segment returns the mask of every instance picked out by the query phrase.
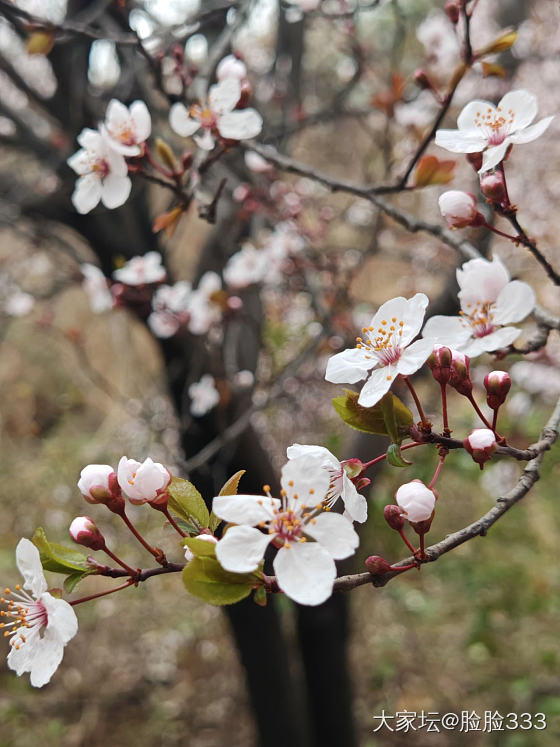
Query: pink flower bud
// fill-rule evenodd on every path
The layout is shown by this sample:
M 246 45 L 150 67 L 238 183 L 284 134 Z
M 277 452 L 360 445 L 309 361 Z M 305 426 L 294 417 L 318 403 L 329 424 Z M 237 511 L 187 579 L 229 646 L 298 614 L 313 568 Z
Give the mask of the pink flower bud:
M 434 492 L 423 484 L 420 480 L 414 480 L 401 486 L 397 491 L 395 495 L 396 502 L 403 511 L 410 522 L 414 523 L 424 521 L 430 519 L 434 510 L 436 499 Z
M 366 559 L 365 564 L 366 568 L 372 575 L 376 575 L 388 572 L 392 570 L 390 565 L 385 559 L 380 556 L 374 556 L 370 556 Z
M 496 203 L 502 203 L 506 198 L 506 191 L 503 176 L 500 172 L 486 172 L 481 176 L 480 183 L 480 187 L 483 194 L 489 201 Z
M 485 376 L 484 383 L 487 393 L 487 405 L 493 410 L 497 410 L 504 402 L 511 387 L 511 377 L 507 372 L 501 371 L 492 371 Z
M 459 3 L 453 0 L 449 0 L 449 1 L 445 3 L 444 10 L 452 24 L 457 24 L 460 16 L 460 8 Z
M 463 442 L 464 447 L 472 456 L 473 460 L 479 464 L 482 470 L 484 463 L 490 459 L 497 448 L 495 434 L 489 429 L 475 429 Z
M 69 528 L 69 533 L 72 539 L 76 543 L 94 550 L 99 550 L 105 548 L 105 541 L 103 536 L 93 520 L 86 516 L 75 517 Z
M 482 166 L 483 158 L 482 152 L 477 152 L 475 153 L 470 153 L 466 154 L 466 158 L 468 162 L 472 165 L 475 171 L 478 172 Z
M 386 521 L 392 529 L 399 531 L 403 529 L 405 523 L 405 519 L 403 517 L 403 509 L 398 506 L 394 505 L 386 505 L 384 508 L 384 517 Z
M 459 393 L 465 396 L 470 397 L 472 393 L 473 385 L 470 376 L 470 358 L 466 355 L 452 349 L 451 376 L 449 380 L 449 385 L 455 389 Z
M 171 474 L 162 464 L 156 463 L 149 457 L 142 463 L 123 456 L 119 462 L 117 475 L 120 487 L 132 503 L 139 504 L 147 502 L 154 503 L 166 500 L 164 493 L 171 479 Z
M 428 358 L 426 362 L 430 369 L 435 380 L 441 384 L 447 384 L 451 377 L 451 365 L 453 358 L 453 353 L 451 349 L 442 345 L 436 345 L 432 353 Z
M 110 478 L 114 473 L 113 468 L 109 465 L 89 464 L 81 472 L 80 479 L 77 485 L 84 498 L 90 503 L 103 503 L 108 499 L 112 497 L 112 491 L 110 483 Z
M 480 220 L 481 216 L 477 209 L 476 200 L 472 194 L 455 190 L 451 190 L 442 194 L 439 198 L 438 202 L 441 213 L 447 222 L 450 228 L 462 228 L 472 225 L 476 225 Z

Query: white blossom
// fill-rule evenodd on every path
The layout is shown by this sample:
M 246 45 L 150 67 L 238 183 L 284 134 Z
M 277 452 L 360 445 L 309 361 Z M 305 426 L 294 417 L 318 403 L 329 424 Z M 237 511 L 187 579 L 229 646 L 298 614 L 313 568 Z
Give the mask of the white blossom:
M 227 78 L 235 78 L 242 83 L 246 81 L 247 77 L 247 68 L 244 62 L 233 54 L 230 54 L 223 58 L 218 65 L 216 69 L 216 77 L 219 82 Z
M 216 135 L 228 140 L 243 140 L 256 137 L 262 130 L 262 117 L 254 108 L 236 109 L 241 97 L 241 84 L 237 77 L 227 77 L 209 89 L 208 106 L 193 105 L 189 110 L 181 103 L 176 103 L 171 107 L 169 119 L 171 127 L 177 134 L 183 137 L 194 136 L 194 140 L 201 149 L 212 150 L 215 144 Z
M 112 148 L 125 156 L 138 156 L 142 154 L 142 146 L 151 134 L 151 118 L 145 102 L 139 101 L 134 101 L 129 108 L 116 99 L 112 99 L 107 108 L 105 121 L 101 129 L 102 133 L 107 136 Z
M 124 456 L 120 459 L 117 471 L 118 481 L 121 490 L 125 493 L 132 503 L 141 503 L 150 502 L 157 498 L 170 482 L 171 476 L 167 469 L 161 464 L 155 462 L 149 457 L 142 463 Z
M 216 555 L 220 563 L 226 570 L 243 573 L 255 571 L 262 560 L 267 546 L 271 543 L 280 548 L 272 563 L 279 586 L 288 597 L 301 604 L 319 605 L 331 596 L 336 574 L 335 560 L 340 560 L 353 555 L 360 541 L 350 522 L 342 516 L 323 509 L 325 500 L 331 489 L 329 472 L 324 468 L 321 458 L 305 456 L 291 460 L 282 468 L 282 499 L 273 498 L 266 485 L 264 496 L 248 495 L 220 496 L 213 499 L 213 511 L 219 518 L 238 525 L 230 528 L 216 546 Z
M 131 182 L 127 175 L 128 168 L 124 157 L 113 149 L 105 137 L 97 131 L 85 127 L 80 134 L 77 139 L 82 148 L 69 158 L 67 163 L 79 176 L 72 197 L 72 201 L 77 211 L 81 214 L 89 213 L 101 201 L 106 208 L 113 209 L 123 205 L 127 200 L 131 190 Z
M 358 403 L 366 408 L 376 404 L 390 388 L 397 375 L 410 375 L 420 368 L 433 350 L 434 340 L 424 339 L 411 343 L 421 329 L 428 301 L 427 295 L 418 292 L 413 298 L 396 297 L 384 303 L 372 319 L 369 326 L 362 328 L 363 337 L 358 337 L 356 347 L 342 351 L 329 359 L 325 377 L 327 381 L 334 383 L 354 383 L 369 376 L 360 393 Z
M 436 498 L 432 490 L 427 487 L 419 480 L 414 480 L 399 487 L 395 495 L 396 502 L 405 513 L 408 520 L 414 523 L 427 520 L 431 517 L 435 506 Z
M 152 312 L 148 317 L 147 322 L 155 335 L 161 338 L 168 338 L 175 334 L 182 325 L 186 323 L 189 317 L 189 305 L 192 292 L 190 282 L 180 281 L 171 286 L 163 285 L 156 290 L 152 298 Z
M 127 261 L 125 265 L 113 272 L 113 278 L 122 283 L 133 286 L 155 283 L 165 280 L 166 274 L 165 268 L 162 264 L 162 255 L 155 251 L 151 251 L 141 256 L 136 256 Z
M 8 316 L 19 317 L 27 315 L 32 309 L 35 303 L 35 300 L 33 296 L 20 290 L 15 285 L 3 303 L 3 310 Z
M 193 415 L 199 417 L 204 415 L 216 406 L 220 400 L 220 396 L 215 384 L 213 376 L 209 374 L 205 374 L 201 378 L 199 382 L 194 383 L 189 386 L 188 392 L 191 399 L 191 405 L 190 410 Z
M 188 328 L 191 333 L 197 335 L 206 334 L 212 325 L 220 321 L 222 315 L 222 311 L 219 299 L 219 295 L 222 289 L 221 279 L 217 273 L 211 271 L 204 273 L 200 280 L 197 288 L 190 296 L 188 304 L 188 311 L 189 315 Z
M 287 456 L 289 460 L 304 457 L 312 457 L 320 459 L 323 467 L 329 473 L 330 483 L 329 491 L 325 499 L 325 504 L 331 507 L 337 502 L 338 498 L 342 498 L 345 508 L 345 517 L 352 521 L 363 523 L 367 518 L 367 500 L 359 494 L 354 484 L 346 472 L 342 463 L 326 448 L 313 445 L 303 445 L 295 443 L 287 449 Z
M 16 562 L 24 579 L 23 590 L 18 584 L 14 591 L 6 589 L 2 602 L 7 605 L 7 610 L 2 612 L 4 630 L 10 640 L 10 650 L 7 660 L 8 665 L 18 676 L 29 671 L 31 686 L 41 687 L 48 683 L 62 660 L 64 647 L 76 634 L 78 627 L 77 619 L 72 606 L 65 601 L 54 597 L 48 592 L 38 550 L 30 540 L 24 538 L 19 541 L 16 550 Z
M 261 282 L 266 275 L 269 264 L 268 253 L 264 250 L 257 250 L 250 242 L 246 242 L 240 251 L 231 256 L 226 265 L 223 272 L 224 281 L 232 288 L 237 289 L 242 289 L 254 284 Z
M 478 173 L 483 173 L 495 167 L 503 160 L 510 145 L 529 143 L 543 134 L 554 117 L 547 117 L 531 125 L 537 114 L 538 108 L 536 96 L 525 90 L 516 90 L 506 94 L 496 106 L 489 102 L 481 100 L 473 100 L 463 108 L 457 120 L 458 130 L 437 130 L 435 140 L 436 144 L 452 152 L 459 153 L 470 153 L 483 152 L 483 163 Z
M 437 315 L 427 321 L 423 332 L 424 337 L 434 339 L 439 343 L 455 348 L 471 358 L 477 356 L 486 351 L 490 352 L 511 345 L 521 332 L 518 328 L 506 325 L 523 320 L 535 307 L 535 294 L 529 285 L 521 281 L 512 281 L 506 268 L 497 256 L 491 261 L 479 258 L 468 261 L 457 271 L 457 280 L 460 287 L 459 298 L 461 306 L 460 317 L 443 316 Z
M 109 290 L 107 279 L 102 271 L 96 266 L 88 263 L 83 263 L 80 268 L 84 278 L 82 286 L 87 294 L 89 299 L 91 309 L 96 313 L 100 313 L 113 307 L 114 302 L 113 297 Z

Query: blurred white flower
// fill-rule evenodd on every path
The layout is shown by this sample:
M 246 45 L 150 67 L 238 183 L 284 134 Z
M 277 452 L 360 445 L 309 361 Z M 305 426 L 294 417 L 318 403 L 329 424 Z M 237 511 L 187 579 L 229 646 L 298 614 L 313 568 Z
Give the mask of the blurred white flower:
M 220 399 L 219 393 L 215 386 L 215 381 L 213 376 L 209 374 L 205 374 L 201 378 L 199 382 L 190 385 L 188 391 L 191 401 L 191 405 L 190 410 L 193 415 L 199 417 L 204 415 L 216 406 Z
M 114 300 L 108 286 L 108 281 L 103 272 L 97 266 L 87 263 L 83 263 L 80 267 L 84 279 L 82 285 L 89 299 L 91 309 L 96 313 L 100 313 L 113 307 Z
M 141 256 L 136 256 L 127 261 L 125 265 L 113 272 L 113 278 L 119 282 L 132 286 L 148 284 L 160 282 L 166 278 L 166 269 L 162 264 L 162 255 L 155 251 L 151 251 Z
M 135 101 L 128 108 L 118 100 L 112 98 L 107 108 L 105 121 L 101 128 L 102 133 L 107 137 L 112 148 L 125 156 L 137 156 L 142 154 L 142 144 L 147 140 L 151 133 L 151 118 L 145 103 L 141 101 Z

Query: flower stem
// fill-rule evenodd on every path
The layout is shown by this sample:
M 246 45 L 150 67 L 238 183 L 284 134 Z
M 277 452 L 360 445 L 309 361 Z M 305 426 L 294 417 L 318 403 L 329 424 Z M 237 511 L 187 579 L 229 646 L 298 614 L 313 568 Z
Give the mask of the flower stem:
M 440 382 L 441 394 L 442 403 L 443 423 L 444 428 L 443 433 L 447 438 L 452 434 L 449 428 L 448 417 L 447 403 L 446 388 L 446 383 Z
M 387 458 L 387 454 L 385 453 L 375 458 L 370 461 L 363 464 L 363 470 L 364 470 L 375 464 L 380 462 Z M 416 442 L 409 444 L 407 444 L 401 447 L 401 451 L 412 448 L 418 446 L 426 445 L 429 442 Z
M 404 380 L 413 398 L 417 408 L 422 424 L 423 429 L 427 431 L 431 431 L 431 424 L 425 415 L 417 394 L 413 386 L 410 382 L 408 376 L 403 375 L 402 377 Z
M 127 582 L 117 587 L 101 592 L 94 594 L 75 600 L 69 602 L 70 605 L 74 606 L 97 598 L 119 591 L 124 589 L 130 586 L 135 583 L 134 579 L 129 579 Z
M 171 525 L 183 538 L 188 536 L 178 525 L 169 512 L 167 505 L 165 504 L 160 505 L 156 504 L 150 504 L 152 508 L 157 510 L 163 513 Z
M 498 418 L 499 407 L 494 410 L 492 424 L 492 429 L 496 435 L 497 420 Z
M 402 529 L 398 530 L 401 537 L 411 552 L 414 554 L 416 553 L 416 549 L 414 547 L 410 542 L 404 533 L 404 530 L 401 528 Z
M 429 489 L 431 490 L 436 482 L 440 474 L 443 464 L 448 452 L 446 450 L 445 453 L 441 454 L 440 455 L 439 461 L 434 474 L 428 486 Z
M 493 232 L 498 235 L 506 238 L 519 245 L 519 238 L 521 237 L 508 234 L 496 228 L 490 224 L 484 221 L 484 226 Z
M 129 572 L 131 576 L 136 575 L 137 571 L 129 566 L 123 561 L 106 546 L 104 546 L 103 551 L 118 564 L 124 569 Z
M 494 430 L 491 425 L 482 412 L 479 407 L 471 393 L 468 398 L 476 412 L 488 429 Z
M 156 561 L 162 565 L 166 565 L 167 561 L 165 555 L 161 549 L 153 547 L 146 541 L 134 526 L 127 515 L 124 508 L 119 514 L 128 528 L 136 538 L 143 546 L 156 560 Z

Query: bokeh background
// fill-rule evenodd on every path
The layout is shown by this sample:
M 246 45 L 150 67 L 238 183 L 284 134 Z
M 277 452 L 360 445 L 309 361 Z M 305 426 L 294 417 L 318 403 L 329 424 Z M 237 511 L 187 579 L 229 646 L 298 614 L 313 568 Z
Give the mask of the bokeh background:
M 37 220 L 36 203 L 67 199 L 74 175 L 54 161 L 16 146 L 8 115 L 0 117 L 0 266 L 4 302 L 16 286 L 36 299 L 27 315 L 1 317 L 0 569 L 4 585 L 18 582 L 13 553 L 17 541 L 42 526 L 53 541 L 66 542 L 70 519 L 85 512 L 99 522 L 109 543 L 131 563 L 146 563 L 130 537 L 102 507 L 85 506 L 75 485 L 85 463 L 116 463 L 121 456 L 151 457 L 173 468 L 181 462 L 181 425 L 170 397 L 163 353 L 144 323 L 124 308 L 94 315 L 81 284 L 79 264 L 95 258 L 86 236 L 56 211 Z M 477 538 L 418 573 L 410 572 L 382 589 L 362 587 L 350 594 L 349 652 L 356 731 L 361 747 L 393 744 L 551 746 L 560 740 L 558 486 L 560 475 L 556 449 L 545 459 L 541 482 L 483 539 Z M 63 664 L 49 686 L 36 692 L 0 664 L 0 744 L 20 747 L 96 745 L 251 747 L 257 739 L 239 658 L 224 613 L 185 594 L 179 578 L 170 575 L 78 608 L 80 633 L 66 648 Z M 357 69 L 347 31 L 318 11 L 302 18 L 282 4 L 261 0 L 233 44 L 250 67 L 256 105 L 284 135 L 273 142 L 302 161 L 359 183 L 379 182 L 399 172 L 433 115 L 433 104 L 409 82 L 419 65 L 444 82 L 456 50 L 447 35 L 441 3 L 424 0 L 371 3 L 357 15 L 351 37 L 364 47 L 366 64 L 345 98 L 344 108 L 361 114 L 324 118 L 288 129 L 296 102 L 307 115 L 321 110 L 321 102 L 352 81 Z M 331 193 L 297 177 L 278 176 L 284 188 L 300 200 L 297 222 L 306 233 L 310 253 L 361 267 L 348 291 L 352 304 L 335 333 L 352 339 L 352 326 L 390 296 L 423 291 L 444 305 L 453 296 L 456 255 L 432 237 L 408 234 L 363 201 Z M 473 38 L 480 47 L 509 24 L 520 29 L 513 51 L 500 57 L 505 76 L 484 78 L 475 69 L 459 87 L 453 112 L 475 96 L 496 99 L 512 88 L 526 87 L 538 95 L 542 117 L 560 111 L 558 4 L 549 0 L 496 3 L 480 0 L 473 21 Z M 282 465 L 286 447 L 294 441 L 323 444 L 341 456 L 382 453 L 379 443 L 356 442 L 334 415 L 329 399 L 339 391 L 321 380 L 330 350 L 326 344 L 285 381 L 279 396 L 253 416 L 252 424 L 275 469 Z M 507 165 L 510 194 L 520 207 L 523 224 L 557 263 L 560 125 L 556 120 L 543 138 L 515 152 Z M 432 543 L 481 516 L 519 478 L 520 465 L 502 459 L 481 472 L 465 453 L 451 455 L 438 485 L 441 500 L 429 539 Z M 510 442 L 522 448 L 536 439 L 560 390 L 560 342 L 555 334 L 530 363 L 514 356 L 501 365 L 511 370 L 514 386 L 500 423 Z M 268 289 L 255 397 L 263 396 L 276 371 L 291 360 L 318 323 L 310 294 L 290 280 L 286 288 Z M 545 712 L 549 726 L 544 732 L 373 734 L 382 711 Z M 361 571 L 366 555 L 379 554 L 394 562 L 407 554 L 382 519 L 382 510 L 403 478 L 399 469 L 378 471 L 369 493 L 370 515 L 353 568 Z M 523 249 L 475 230 L 469 236 L 482 252 L 497 252 L 515 276 L 532 283 L 541 304 L 557 314 L 559 302 L 542 271 Z M 211 228 L 193 213 L 183 219 L 174 237 L 160 243 L 175 279 L 192 279 Z M 62 93 L 47 58 L 29 57 L 6 21 L 0 19 L 0 53 L 45 99 Z M 90 57 L 88 93 L 103 106 L 127 76 L 127 63 L 109 42 L 95 47 Z M 131 22 L 142 37 L 182 23 L 197 10 L 195 2 L 146 2 L 138 4 Z M 5 103 L 41 137 L 50 137 L 29 93 L 18 96 L 8 74 L 0 73 L 0 95 Z M 396 204 L 437 223 L 437 187 L 396 197 Z M 172 535 L 141 506 L 131 513 L 152 541 L 180 560 Z M 302 681 L 292 604 L 276 599 L 296 681 Z M 288 63 L 277 54 L 278 28 L 290 34 L 286 55 L 300 45 L 299 87 L 295 101 Z M 416 450 L 406 478 L 430 479 L 436 456 Z M 454 432 L 465 433 L 477 423 L 457 394 L 451 408 Z M 452 188 L 477 192 L 475 174 L 459 157 Z M 387 118 L 386 96 L 396 72 L 403 76 L 405 96 Z M 423 378 L 418 385 L 430 413 L 438 412 L 437 387 Z M 201 34 L 189 37 L 187 54 L 202 60 L 209 40 Z M 158 130 L 180 149 L 167 127 L 162 99 L 154 100 Z M 113 264 L 140 252 L 122 223 L 122 251 Z M 166 207 L 167 196 L 149 187 L 151 218 Z M 490 357 L 481 357 L 473 373 L 478 384 L 493 366 Z M 87 578 L 79 595 L 105 588 L 105 581 Z M 44 3 L 19 2 L 30 12 L 46 12 Z M 322 213 L 329 216 L 323 230 L 312 233 Z M 48 7 L 57 22 L 60 2 Z M 69 155 L 75 146 L 67 142 L 60 151 Z M 321 261 L 311 270 L 321 280 Z M 63 48 L 71 60 L 71 40 Z

